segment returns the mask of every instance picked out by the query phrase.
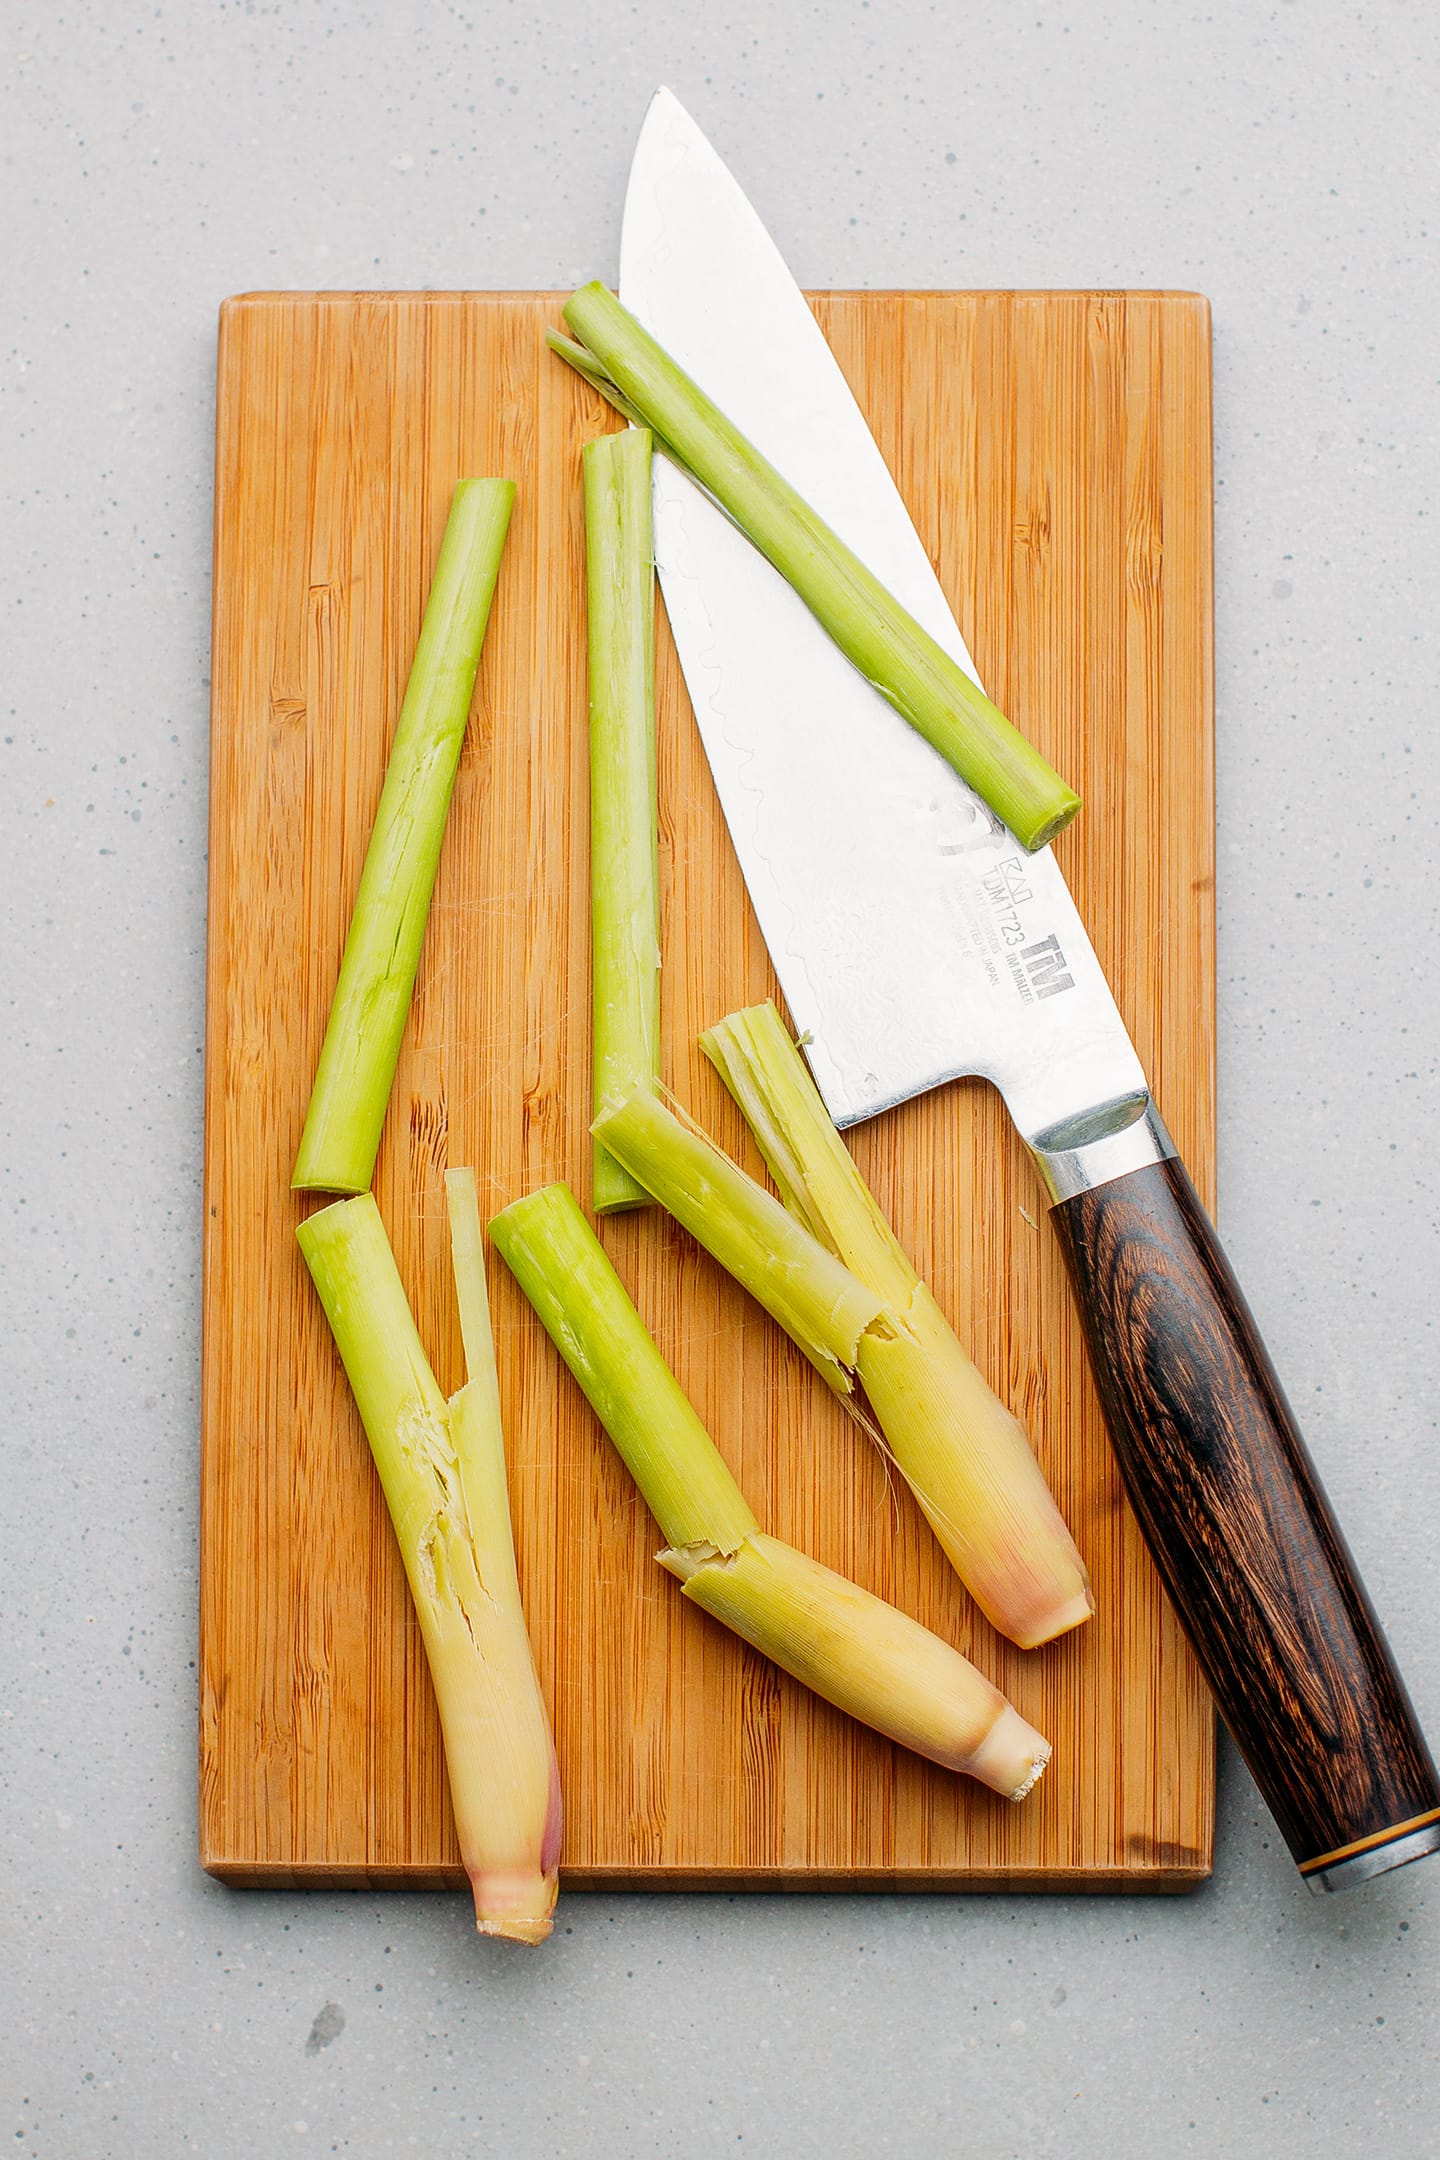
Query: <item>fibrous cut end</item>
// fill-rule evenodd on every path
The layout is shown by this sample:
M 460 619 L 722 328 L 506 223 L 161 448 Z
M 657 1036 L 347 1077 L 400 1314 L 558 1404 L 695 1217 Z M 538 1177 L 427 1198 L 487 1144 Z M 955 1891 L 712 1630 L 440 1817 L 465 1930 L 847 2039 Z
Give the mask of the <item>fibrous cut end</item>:
M 473 1880 L 478 1934 L 533 1946 L 544 1942 L 552 1932 L 558 1885 L 558 1876 L 553 1870 L 546 1876 L 523 1871 L 512 1874 L 491 1871 Z

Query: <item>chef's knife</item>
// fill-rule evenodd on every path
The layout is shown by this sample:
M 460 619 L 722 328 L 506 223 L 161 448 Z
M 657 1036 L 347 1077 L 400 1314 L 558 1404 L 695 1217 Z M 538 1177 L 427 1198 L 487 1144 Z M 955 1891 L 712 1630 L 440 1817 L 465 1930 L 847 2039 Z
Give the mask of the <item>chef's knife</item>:
M 828 1110 L 842 1128 L 960 1074 L 993 1081 L 1033 1154 L 1069 1266 L 1112 1439 L 1134 1510 L 1221 1710 L 1305 1877 L 1332 1890 L 1440 1849 L 1440 1781 L 1399 1676 L 1240 1291 L 1151 1098 L 1142 1070 L 1053 854 L 1028 855 L 948 767 L 847 663 L 789 587 L 698 489 L 660 457 L 655 462 L 656 561 L 687 687 L 758 920 Z M 623 225 L 620 296 L 629 309 L 970 674 L 976 672 L 895 484 L 804 298 L 738 185 L 676 99 L 661 90 L 648 111 L 632 167 Z

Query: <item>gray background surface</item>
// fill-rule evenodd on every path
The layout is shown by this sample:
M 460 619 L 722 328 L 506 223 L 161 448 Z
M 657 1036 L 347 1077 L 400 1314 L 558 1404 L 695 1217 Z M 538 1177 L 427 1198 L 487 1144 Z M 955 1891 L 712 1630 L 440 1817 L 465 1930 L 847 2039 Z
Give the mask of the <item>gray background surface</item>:
M 0 681 L 4 1457 L 0 2137 L 34 2156 L 379 2155 L 964 2154 L 974 2160 L 1127 2160 L 1131 2154 L 1410 2157 L 1440 2152 L 1440 1866 L 1404 1870 L 1352 1900 L 1311 1901 L 1227 1750 L 1214 1881 L 1188 1900 L 568 1898 L 550 1947 L 530 1957 L 476 1944 L 460 1896 L 230 1893 L 196 1867 L 194 1778 L 200 1171 L 213 336 L 220 299 L 255 286 L 558 286 L 615 270 L 624 171 L 649 90 L 670 81 L 734 166 L 806 284 L 1182 286 L 1215 304 L 1222 1225 L 1431 1731 L 1439 1735 L 1435 1125 L 1440 959 L 1436 895 L 1436 13 L 1426 0 L 930 5 L 580 5 L 4 4 L 0 12 L 4 666 Z

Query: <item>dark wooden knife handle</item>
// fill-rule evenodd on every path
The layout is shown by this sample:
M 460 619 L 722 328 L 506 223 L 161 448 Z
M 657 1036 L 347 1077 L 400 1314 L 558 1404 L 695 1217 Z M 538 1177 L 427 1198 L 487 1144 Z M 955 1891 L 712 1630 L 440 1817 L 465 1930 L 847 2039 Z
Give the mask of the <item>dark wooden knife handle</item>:
M 1053 1207 L 1087 1332 L 1101 1399 L 1132 1507 L 1228 1726 L 1304 1875 L 1311 1876 L 1390 1843 L 1440 1820 L 1440 1781 L 1397 1669 L 1242 1294 L 1182 1164 L 1172 1159 L 1129 1172 Z

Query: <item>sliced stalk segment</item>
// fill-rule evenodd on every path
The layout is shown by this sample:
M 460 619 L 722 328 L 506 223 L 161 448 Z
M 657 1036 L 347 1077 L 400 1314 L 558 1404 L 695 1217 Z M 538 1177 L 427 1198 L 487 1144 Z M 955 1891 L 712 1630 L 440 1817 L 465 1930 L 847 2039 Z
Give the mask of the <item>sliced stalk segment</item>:
M 848 1392 L 861 1336 L 881 1315 L 883 1303 L 771 1195 L 741 1170 L 700 1131 L 677 1118 L 651 1090 L 642 1086 L 604 1105 L 592 1129 L 618 1159 L 768 1310 L 837 1392 Z
M 630 403 L 582 345 L 552 329 L 546 329 L 545 340 L 549 349 L 562 359 L 624 418 L 637 428 L 645 428 L 647 424 L 637 408 Z
M 888 1303 L 903 1309 L 918 1282 L 917 1274 L 857 1168 L 772 1000 L 732 1013 L 698 1039 L 745 1118 L 786 1209 Z
M 474 1215 L 473 1235 L 462 1219 L 455 1249 L 470 1381 L 447 1404 L 424 1352 L 372 1194 L 337 1202 L 298 1225 L 297 1235 L 356 1397 L 402 1556 L 434 1685 L 462 1860 L 472 1885 L 480 1932 L 535 1944 L 549 1935 L 558 1877 L 562 1806 L 553 1741 L 521 1608 L 513 1548 L 483 1272 L 473 1182 L 451 1194 L 452 1213 Z
M 968 1773 L 1009 1799 L 1021 1800 L 1039 1778 L 1051 1754 L 1050 1745 L 958 1651 L 899 1610 L 781 1541 L 757 1532 L 729 1559 L 692 1552 L 662 1551 L 658 1561 L 680 1580 L 685 1594 L 821 1697 L 900 1744 L 954 1771 Z
M 448 1168 L 444 1174 L 452 1266 L 467 1378 L 467 1388 L 491 1390 L 497 1429 L 499 1425 L 499 1387 L 484 1257 L 484 1242 L 474 1170 L 468 1168 Z
M 512 1204 L 490 1222 L 490 1235 L 620 1453 L 669 1545 L 709 1544 L 722 1553 L 731 1553 L 758 1524 L 722 1457 L 670 1371 L 568 1187 L 556 1183 Z
M 1043 1770 L 1050 1747 L 967 1660 L 907 1616 L 761 1531 L 708 1435 L 675 1381 L 568 1188 L 555 1184 L 515 1203 L 491 1221 L 491 1235 L 613 1440 L 670 1543 L 658 1557 L 690 1597 L 806 1685 L 892 1739 L 1016 1799 L 1023 1797 Z
M 618 413 L 634 427 L 649 429 L 646 418 L 609 377 L 584 346 L 552 329 L 546 329 L 545 341 L 550 350 L 560 358 Z M 664 447 L 666 455 L 672 465 L 693 482 L 696 478 L 672 445 L 667 443 Z
M 795 1228 L 869 1293 L 874 1310 L 841 1362 L 858 1376 L 889 1450 L 956 1571 L 991 1623 L 1023 1647 L 1035 1647 L 1091 1617 L 1089 1578 L 1022 1428 L 976 1368 L 908 1259 L 861 1177 L 774 1007 L 768 1004 L 730 1016 L 700 1039 L 750 1124 Z M 599 1122 L 609 1146 L 778 1319 L 766 1275 L 737 1238 L 721 1247 L 693 1196 L 703 1181 L 739 1185 L 731 1213 L 764 1222 L 763 1189 L 661 1106 L 637 1096 L 606 1110 Z M 682 1149 L 687 1168 L 683 1182 L 673 1166 Z
M 582 454 L 587 563 L 593 999 L 592 1022 L 594 1102 L 597 1110 L 610 1093 L 659 1078 L 660 945 L 654 687 L 654 581 L 651 503 L 651 435 L 633 428 L 588 442 Z M 594 1156 L 594 1207 L 599 1214 L 649 1204 L 650 1196 L 597 1141 Z
M 515 490 L 507 479 L 468 479 L 457 483 L 399 718 L 349 928 L 292 1180 L 293 1189 L 354 1194 L 369 1188 L 411 999 L 446 821 Z
M 642 417 L 666 452 L 688 471 L 795 589 L 849 660 L 997 813 L 1027 849 L 1041 848 L 1067 824 L 1081 806 L 1078 796 L 965 673 L 602 283 L 580 287 L 563 312 L 589 363 L 579 371 L 625 412 Z M 567 340 L 552 341 L 560 356 L 579 365 Z

